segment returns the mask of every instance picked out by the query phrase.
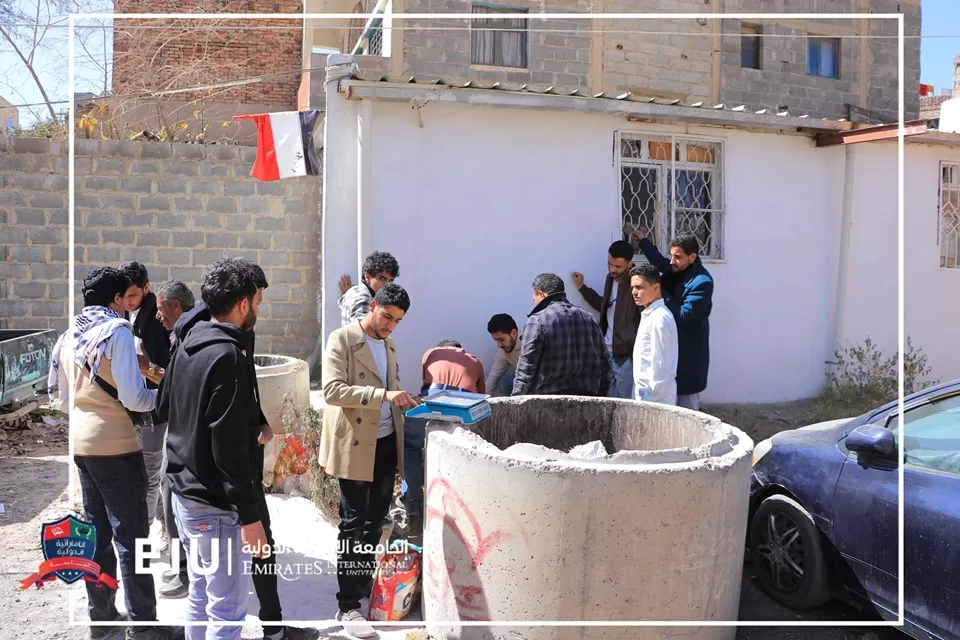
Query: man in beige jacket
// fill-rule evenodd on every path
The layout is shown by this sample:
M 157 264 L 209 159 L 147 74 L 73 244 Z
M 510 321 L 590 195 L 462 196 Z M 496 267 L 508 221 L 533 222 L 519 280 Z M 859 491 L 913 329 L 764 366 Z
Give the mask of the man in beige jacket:
M 373 549 L 379 544 L 382 523 L 389 511 L 397 473 L 403 469 L 403 436 L 404 412 L 419 402 L 400 388 L 395 344 L 389 336 L 409 309 L 409 296 L 401 286 L 390 283 L 380 288 L 372 300 L 368 313 L 362 318 L 332 332 L 328 339 L 323 367 L 325 406 L 318 463 L 328 475 L 338 478 L 341 496 L 337 568 L 339 590 L 337 594 L 339 609 L 337 620 L 343 622 L 347 634 L 355 638 L 375 638 L 376 632 L 365 621 L 360 605 L 375 570 L 375 554 L 359 552 L 358 545 Z

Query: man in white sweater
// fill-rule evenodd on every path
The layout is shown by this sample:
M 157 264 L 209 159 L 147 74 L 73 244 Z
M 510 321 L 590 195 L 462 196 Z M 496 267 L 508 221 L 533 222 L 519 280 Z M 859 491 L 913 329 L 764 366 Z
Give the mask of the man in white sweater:
M 675 319 L 662 298 L 659 270 L 651 264 L 643 263 L 633 267 L 630 272 L 632 295 L 635 303 L 642 308 L 641 317 L 633 357 L 634 387 L 634 399 L 672 405 L 677 404 L 677 393 L 676 376 L 678 360 L 678 333 Z

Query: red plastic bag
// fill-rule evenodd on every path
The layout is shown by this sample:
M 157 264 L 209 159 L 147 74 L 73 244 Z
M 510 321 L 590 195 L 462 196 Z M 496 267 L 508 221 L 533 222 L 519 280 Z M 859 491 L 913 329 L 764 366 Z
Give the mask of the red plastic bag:
M 369 621 L 402 621 L 412 610 L 420 585 L 421 549 L 404 541 L 395 541 L 383 556 L 378 564 L 368 615 Z

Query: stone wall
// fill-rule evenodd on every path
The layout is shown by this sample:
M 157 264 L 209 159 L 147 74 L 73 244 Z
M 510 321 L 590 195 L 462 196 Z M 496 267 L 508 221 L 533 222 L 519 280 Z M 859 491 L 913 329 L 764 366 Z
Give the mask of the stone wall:
M 115 141 L 76 140 L 75 254 L 76 304 L 80 309 L 79 284 L 92 267 L 136 259 L 146 264 L 153 284 L 173 277 L 187 282 L 199 300 L 203 270 L 221 257 L 242 255 L 257 261 L 265 269 L 269 282 L 257 327 L 259 352 L 304 357 L 312 351 L 318 332 L 316 298 L 319 257 L 319 176 L 264 183 L 248 177 L 257 149 L 248 147 Z M 33 138 L 0 137 L 0 325 L 9 328 L 65 328 L 68 310 L 68 144 Z

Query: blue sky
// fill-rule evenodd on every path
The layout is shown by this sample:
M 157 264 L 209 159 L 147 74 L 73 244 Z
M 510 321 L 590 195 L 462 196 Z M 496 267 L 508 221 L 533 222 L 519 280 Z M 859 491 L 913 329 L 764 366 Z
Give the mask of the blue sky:
M 953 56 L 960 54 L 960 0 L 922 0 L 921 82 L 934 85 L 938 93 L 944 88 L 953 87 Z M 38 72 L 53 100 L 63 100 L 67 97 L 66 74 L 66 28 L 53 29 L 47 36 L 46 45 L 37 55 Z M 0 94 L 14 104 L 40 103 L 42 98 L 31 78 L 8 44 L 0 38 Z M 102 68 L 92 62 L 79 63 L 77 71 L 77 91 L 101 92 L 104 84 Z M 46 116 L 45 107 L 21 108 L 21 123 L 33 122 L 36 116 Z M 110 41 L 102 36 L 89 36 L 89 50 L 102 52 Z M 45 0 L 14 0 L 29 14 L 35 13 L 37 5 L 46 6 Z M 99 4 L 110 4 L 105 0 L 84 0 L 92 9 Z M 77 51 L 78 61 L 85 55 L 79 46 Z M 54 105 L 59 110 L 66 105 Z
M 922 18 L 921 71 L 921 83 L 935 85 L 938 94 L 942 88 L 953 87 L 953 57 L 960 54 L 960 0 L 921 0 Z

